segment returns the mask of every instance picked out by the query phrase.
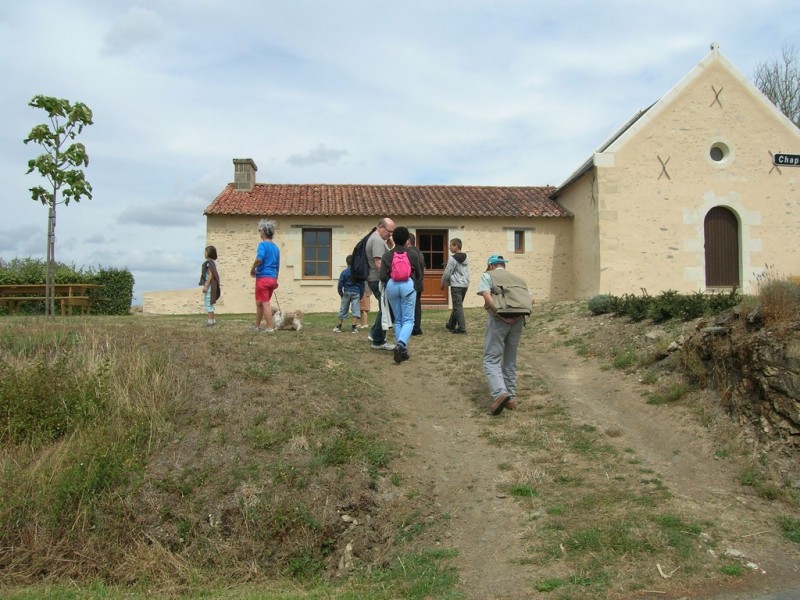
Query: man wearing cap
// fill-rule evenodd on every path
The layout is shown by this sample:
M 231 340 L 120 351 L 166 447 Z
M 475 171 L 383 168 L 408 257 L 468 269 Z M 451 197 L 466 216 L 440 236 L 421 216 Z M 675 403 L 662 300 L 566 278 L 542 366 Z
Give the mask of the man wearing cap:
M 493 401 L 489 413 L 497 416 L 505 408 L 516 409 L 516 362 L 517 352 L 525 320 L 525 316 L 507 316 L 499 315 L 491 292 L 494 287 L 493 272 L 498 269 L 504 270 L 503 278 L 515 281 L 519 285 L 527 286 L 521 278 L 505 271 L 506 260 L 500 255 L 491 255 L 487 261 L 487 269 L 481 276 L 476 294 L 483 297 L 488 316 L 484 339 L 483 367 L 487 380 L 490 393 Z

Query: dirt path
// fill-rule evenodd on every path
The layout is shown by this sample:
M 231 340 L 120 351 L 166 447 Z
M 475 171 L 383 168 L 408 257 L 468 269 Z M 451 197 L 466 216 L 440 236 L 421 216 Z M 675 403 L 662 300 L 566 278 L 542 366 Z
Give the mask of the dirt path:
M 506 472 L 498 466 L 518 460 L 511 451 L 490 443 L 484 435 L 488 427 L 496 427 L 507 419 L 532 419 L 534 399 L 530 397 L 530 380 L 542 380 L 545 400 L 564 406 L 576 424 L 586 424 L 614 434 L 607 439 L 619 449 L 633 451 L 646 467 L 658 473 L 682 510 L 698 519 L 713 519 L 729 537 L 720 546 L 734 548 L 758 565 L 759 578 L 735 582 L 751 590 L 703 590 L 685 598 L 755 598 L 752 590 L 784 589 L 794 582 L 800 590 L 800 553 L 775 535 L 775 507 L 751 494 L 743 494 L 727 464 L 715 458 L 708 436 L 691 416 L 682 411 L 645 404 L 641 385 L 634 376 L 603 369 L 597 361 L 579 358 L 552 329 L 527 330 L 520 351 L 520 365 L 526 365 L 521 378 L 520 409 L 494 418 L 486 414 L 485 384 L 480 368 L 481 326 L 459 340 L 465 350 L 458 367 L 446 357 L 422 370 L 414 363 L 432 352 L 449 354 L 430 338 L 444 338 L 448 334 L 436 332 L 411 341 L 420 353 L 402 366 L 392 365 L 390 356 L 373 356 L 371 362 L 384 365 L 389 389 L 413 389 L 412 393 L 390 394 L 390 402 L 404 454 L 395 466 L 405 482 L 429 500 L 437 510 L 449 516 L 441 542 L 442 547 L 459 549 L 456 565 L 461 579 L 460 589 L 467 599 L 507 599 L 549 597 L 534 590 L 538 567 L 525 560 L 522 537 L 532 516 L 521 509 L 516 499 L 502 492 Z

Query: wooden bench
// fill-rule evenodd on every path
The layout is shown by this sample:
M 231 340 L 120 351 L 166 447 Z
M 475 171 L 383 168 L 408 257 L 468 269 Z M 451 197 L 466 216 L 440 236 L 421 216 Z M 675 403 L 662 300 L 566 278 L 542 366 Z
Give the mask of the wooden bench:
M 91 299 L 88 294 L 88 289 L 103 287 L 95 284 L 55 284 L 54 289 L 54 302 L 59 305 L 61 316 L 73 315 L 73 308 L 80 308 L 80 314 L 87 314 L 91 308 Z M 21 304 L 27 302 L 45 302 L 46 288 L 45 284 L 22 284 L 20 285 L 0 285 L 0 306 L 7 307 L 10 314 L 17 313 Z

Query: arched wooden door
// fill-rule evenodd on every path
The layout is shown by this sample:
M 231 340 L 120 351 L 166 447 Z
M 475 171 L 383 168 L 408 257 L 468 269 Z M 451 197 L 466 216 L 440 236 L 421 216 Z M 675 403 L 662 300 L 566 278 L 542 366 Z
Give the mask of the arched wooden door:
M 732 211 L 724 207 L 713 207 L 706 216 L 704 223 L 705 262 L 706 288 L 723 287 L 740 287 L 740 277 L 739 224 L 737 217 Z

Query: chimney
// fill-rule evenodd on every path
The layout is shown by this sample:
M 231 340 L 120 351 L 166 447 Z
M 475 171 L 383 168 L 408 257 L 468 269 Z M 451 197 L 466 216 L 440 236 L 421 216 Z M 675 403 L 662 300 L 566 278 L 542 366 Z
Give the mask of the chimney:
M 244 159 L 233 159 L 234 167 L 234 187 L 235 191 L 252 191 L 255 184 L 255 174 L 257 167 L 252 159 L 248 158 Z

